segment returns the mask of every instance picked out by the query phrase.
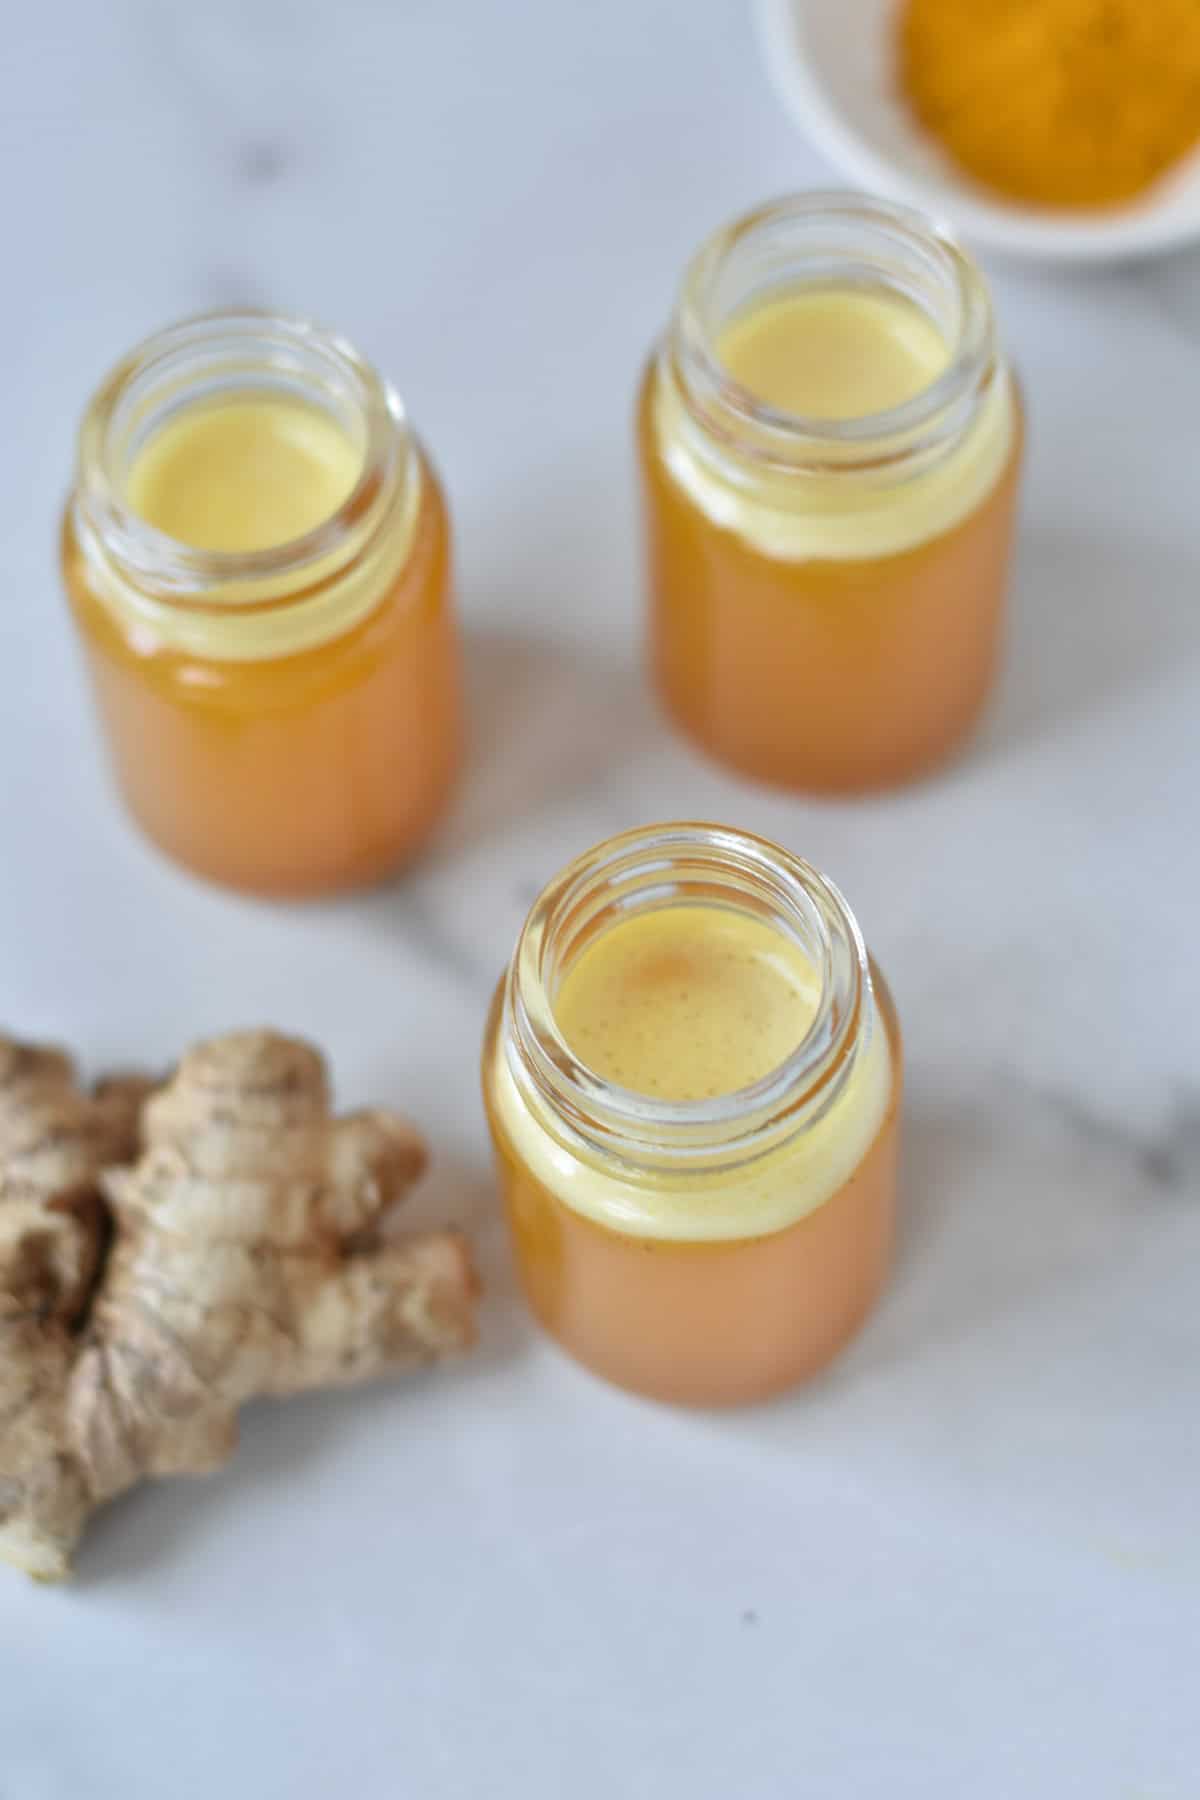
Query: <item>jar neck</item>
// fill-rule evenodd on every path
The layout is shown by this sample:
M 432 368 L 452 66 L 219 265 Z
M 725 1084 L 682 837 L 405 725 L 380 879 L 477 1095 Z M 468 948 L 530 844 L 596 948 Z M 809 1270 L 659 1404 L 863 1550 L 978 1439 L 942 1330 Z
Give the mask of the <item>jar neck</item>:
M 516 1089 L 565 1148 L 617 1160 L 633 1173 L 715 1172 L 766 1153 L 817 1122 L 841 1095 L 875 1025 L 868 958 L 857 924 L 837 889 L 807 863 L 759 837 L 711 825 L 684 823 L 640 829 L 608 841 L 571 864 L 537 899 L 519 939 L 505 986 L 503 1048 Z M 607 928 L 642 913 L 681 903 L 728 908 L 755 917 L 798 943 L 814 971 L 818 992 L 815 1014 L 801 1043 L 781 1064 L 753 1084 L 713 1098 L 668 1102 L 627 1090 L 603 1078 L 578 1058 L 557 1025 L 555 995 L 576 958 Z
M 677 399 L 690 451 L 717 465 L 725 479 L 842 477 L 877 485 L 909 480 L 933 468 L 965 441 L 1005 371 L 1000 360 L 989 296 L 980 272 L 951 238 L 909 208 L 850 194 L 831 192 L 791 196 L 745 215 L 709 238 L 689 265 L 662 350 L 659 372 Z M 947 363 L 934 380 L 907 401 L 885 410 L 843 419 L 810 417 L 773 407 L 737 383 L 721 363 L 718 344 L 731 321 L 751 307 L 803 288 L 893 294 L 916 308 L 932 323 L 946 347 Z
M 347 342 L 307 321 L 247 310 L 200 316 L 168 328 L 145 341 L 112 370 L 90 403 L 81 426 L 71 515 L 74 530 L 102 598 L 148 640 L 218 658 L 249 659 L 292 653 L 341 633 L 371 609 L 401 567 L 415 531 L 422 468 L 399 397 Z M 355 486 L 331 515 L 291 541 L 248 551 L 205 550 L 180 542 L 148 523 L 129 504 L 130 477 L 136 462 L 156 435 L 190 409 L 249 399 L 290 400 L 321 411 L 333 421 L 360 459 Z

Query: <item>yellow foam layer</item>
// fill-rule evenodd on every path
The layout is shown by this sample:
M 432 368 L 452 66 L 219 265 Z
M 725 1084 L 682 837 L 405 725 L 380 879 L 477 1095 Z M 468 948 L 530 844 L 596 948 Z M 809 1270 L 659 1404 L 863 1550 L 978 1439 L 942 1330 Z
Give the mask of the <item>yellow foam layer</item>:
M 863 473 L 842 468 L 802 473 L 764 469 L 723 444 L 716 454 L 701 440 L 666 365 L 660 365 L 654 389 L 654 420 L 660 454 L 673 477 L 705 515 L 770 557 L 785 561 L 869 559 L 901 553 L 949 530 L 981 505 L 1001 478 L 1014 445 L 1015 409 L 1011 377 L 1005 367 L 992 380 L 969 430 L 946 455 L 914 476 L 882 467 Z M 948 362 L 945 343 L 930 320 L 903 297 L 846 290 L 804 290 L 772 299 L 733 318 L 716 347 L 719 359 L 735 382 L 774 409 L 825 422 L 865 419 L 915 397 L 942 374 Z
M 819 1003 L 819 977 L 798 945 L 771 927 L 727 908 L 671 905 L 616 925 L 587 949 L 568 973 L 553 1005 L 559 1028 L 579 1059 L 606 1079 L 654 1099 L 681 1101 L 736 1091 L 771 1071 L 800 1043 Z M 677 1241 L 726 1241 L 761 1236 L 786 1228 L 834 1195 L 866 1155 L 884 1119 L 891 1091 L 891 1061 L 885 1028 L 868 993 L 863 1039 L 842 1092 L 821 1118 L 801 1134 L 736 1171 L 658 1174 L 650 1181 L 568 1150 L 556 1140 L 536 1098 L 518 1090 L 505 1051 L 497 1046 L 494 1092 L 500 1123 L 529 1172 L 573 1211 L 628 1235 Z
M 759 400 L 779 410 L 816 419 L 848 420 L 895 407 L 915 397 L 943 373 L 949 361 L 945 340 L 925 312 L 902 296 L 850 289 L 801 289 L 776 297 L 736 315 L 722 333 L 717 346 L 718 359 L 728 373 Z
M 351 494 L 361 471 L 362 455 L 335 420 L 322 409 L 282 395 L 266 394 L 199 405 L 181 412 L 150 440 L 135 461 L 128 478 L 126 496 L 131 509 L 153 527 L 189 548 L 216 552 L 243 553 L 273 548 L 299 538 L 331 518 Z
M 604 1079 L 651 1098 L 686 1101 L 718 1096 L 752 1084 L 778 1066 L 801 1043 L 820 1002 L 814 969 L 797 944 L 757 918 L 722 908 L 678 904 L 624 919 L 592 942 L 570 969 L 553 1005 L 559 1029 L 578 1058 Z

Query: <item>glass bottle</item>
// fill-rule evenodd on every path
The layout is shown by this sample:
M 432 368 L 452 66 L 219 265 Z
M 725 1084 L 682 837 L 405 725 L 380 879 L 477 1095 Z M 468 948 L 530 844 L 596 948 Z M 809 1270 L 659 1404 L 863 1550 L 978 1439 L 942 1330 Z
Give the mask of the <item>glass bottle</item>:
M 484 1094 L 518 1270 L 532 1310 L 545 1328 L 581 1362 L 620 1385 L 666 1400 L 714 1406 L 761 1398 L 813 1375 L 851 1337 L 873 1305 L 889 1266 L 902 1062 L 896 1011 L 838 890 L 811 866 L 763 839 L 709 824 L 668 824 L 635 831 L 601 844 L 566 868 L 538 897 L 492 1006 L 483 1053 Z M 748 1086 L 680 1101 L 628 1090 L 584 1063 L 556 1018 L 556 1001 L 580 956 L 618 926 L 679 907 L 715 910 L 762 923 L 801 952 L 813 976 L 813 1005 L 807 1029 L 784 1060 Z
M 443 494 L 395 393 L 343 339 L 302 320 L 255 312 L 226 312 L 187 320 L 144 341 L 102 382 L 81 423 L 76 480 L 63 525 L 62 568 L 112 763 L 127 805 L 147 835 L 172 858 L 213 881 L 264 895 L 306 895 L 371 882 L 407 859 L 431 831 L 446 804 L 459 756 L 459 668 L 451 589 L 450 534 Z M 155 526 L 133 504 L 147 461 L 186 430 L 221 432 L 225 421 L 243 428 L 244 483 L 221 476 L 252 547 L 199 547 Z M 283 470 L 269 490 L 255 428 L 255 408 L 284 423 L 287 450 L 334 443 L 348 470 L 348 489 L 329 513 L 285 541 L 257 541 L 258 505 L 292 503 Z
M 969 733 L 992 686 L 999 658 L 1021 448 L 1020 404 L 998 339 L 987 287 L 978 268 L 948 236 L 906 207 L 845 193 L 812 193 L 766 205 L 721 229 L 702 246 L 685 273 L 676 310 L 641 385 L 638 438 L 645 516 L 650 653 L 656 682 L 670 714 L 711 754 L 752 777 L 797 790 L 846 792 L 896 784 L 936 767 Z M 810 369 L 811 387 L 831 416 L 810 416 L 770 398 L 750 356 L 755 325 L 783 319 L 793 306 L 792 363 L 820 355 L 825 334 L 829 365 Z M 875 365 L 886 404 L 861 410 Z M 797 386 L 781 338 L 780 393 Z M 896 385 L 896 356 L 909 353 L 906 385 Z

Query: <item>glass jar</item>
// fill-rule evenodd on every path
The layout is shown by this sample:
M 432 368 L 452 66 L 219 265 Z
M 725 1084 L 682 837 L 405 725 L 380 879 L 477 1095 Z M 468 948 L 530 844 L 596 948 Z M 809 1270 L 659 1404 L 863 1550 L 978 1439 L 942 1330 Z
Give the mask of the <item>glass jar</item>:
M 746 215 L 712 236 L 686 271 L 676 311 L 641 387 L 638 436 L 645 513 L 651 655 L 657 685 L 671 714 L 703 748 L 745 774 L 799 791 L 853 791 L 894 784 L 934 767 L 965 737 L 984 703 L 997 669 L 1022 438 L 1019 402 L 997 339 L 987 288 L 976 266 L 943 232 L 906 208 L 848 194 L 820 193 L 791 197 Z M 832 367 L 816 370 L 825 417 L 792 410 L 731 371 L 729 346 L 771 306 L 821 303 Z M 894 358 L 901 344 L 936 343 L 939 355 L 885 403 L 860 411 L 869 357 L 854 352 L 851 309 L 887 311 L 877 348 Z M 798 328 L 794 351 L 819 358 L 822 349 Z M 844 392 L 833 388 L 841 358 Z
M 569 865 L 535 901 L 492 1006 L 483 1055 L 484 1095 L 516 1259 L 530 1307 L 545 1328 L 582 1363 L 622 1386 L 663 1400 L 718 1406 L 762 1398 L 813 1375 L 853 1335 L 877 1297 L 890 1259 L 902 1057 L 895 1009 L 843 898 L 813 867 L 763 839 L 708 824 L 666 824 L 612 838 Z M 802 954 L 813 978 L 808 1028 L 781 1061 L 749 1085 L 685 1100 L 664 1099 L 618 1085 L 581 1060 L 555 1014 L 558 997 L 580 958 L 619 926 L 682 906 L 756 921 Z
M 214 881 L 263 895 L 303 895 L 348 887 L 380 877 L 408 857 L 430 831 L 446 803 L 459 755 L 459 669 L 451 591 L 450 538 L 444 498 L 394 392 L 347 343 L 310 323 L 264 313 L 230 312 L 191 319 L 149 338 L 111 372 L 88 407 L 80 432 L 76 483 L 66 508 L 62 552 L 65 581 L 119 785 L 142 830 L 170 857 Z M 239 512 L 238 528 L 252 547 L 197 547 L 154 526 L 130 501 L 147 460 L 184 427 L 222 430 L 222 419 L 243 426 L 257 408 L 283 408 L 300 456 L 307 431 L 334 441 L 349 473 L 343 498 L 287 541 L 258 542 L 258 481 L 268 482 L 260 447 L 239 442 L 241 485 L 219 469 L 222 445 L 199 450 Z M 262 505 L 294 509 L 286 467 L 262 491 Z

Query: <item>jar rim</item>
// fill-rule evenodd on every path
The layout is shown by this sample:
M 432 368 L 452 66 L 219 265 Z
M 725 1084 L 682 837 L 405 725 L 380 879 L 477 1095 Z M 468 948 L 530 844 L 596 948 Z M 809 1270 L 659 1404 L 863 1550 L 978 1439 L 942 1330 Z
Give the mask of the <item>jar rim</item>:
M 980 271 L 947 228 L 908 206 L 847 190 L 829 189 L 792 193 L 767 202 L 722 225 L 703 242 L 686 267 L 665 352 L 680 387 L 701 424 L 717 438 L 741 440 L 761 459 L 791 465 L 800 449 L 809 458 L 826 454 L 841 460 L 858 453 L 872 463 L 928 449 L 933 441 L 959 434 L 997 370 L 998 359 L 989 289 Z M 931 272 L 943 283 L 956 321 L 946 366 L 918 393 L 892 407 L 846 419 L 808 415 L 773 406 L 737 381 L 722 364 L 714 348 L 710 314 L 718 280 L 734 258 L 779 235 L 819 225 L 860 230 L 877 244 L 924 258 Z
M 117 565 L 150 591 L 179 602 L 202 593 L 208 603 L 262 602 L 261 587 L 284 581 L 292 591 L 310 570 L 327 569 L 362 546 L 393 499 L 397 475 L 411 459 L 412 443 L 406 412 L 398 394 L 344 336 L 306 317 L 264 308 L 244 307 L 204 311 L 185 317 L 145 337 L 108 370 L 88 404 L 78 432 L 76 500 L 90 531 Z M 264 375 L 291 382 L 295 390 L 336 379 L 362 423 L 362 463 L 353 487 L 333 513 L 297 537 L 249 551 L 208 550 L 183 543 L 141 517 L 125 500 L 116 464 L 123 413 L 139 395 L 152 395 L 156 384 L 169 383 L 174 410 L 200 401 L 186 398 L 189 379 L 199 385 L 209 364 L 223 353 L 238 356 L 246 388 L 261 384 Z
M 682 821 L 637 828 L 604 841 L 568 864 L 535 899 L 518 941 L 504 988 L 513 1078 L 533 1092 L 566 1133 L 631 1164 L 711 1168 L 758 1154 L 819 1119 L 840 1094 L 869 1025 L 870 967 L 859 926 L 838 888 L 809 863 L 758 835 L 706 822 Z M 606 1080 L 576 1055 L 556 1021 L 553 992 L 564 935 L 585 933 L 609 911 L 612 921 L 690 896 L 702 903 L 744 908 L 754 899 L 775 926 L 796 938 L 812 961 L 820 986 L 818 1005 L 803 1037 L 785 1059 L 753 1083 L 717 1096 L 671 1101 L 645 1095 Z

